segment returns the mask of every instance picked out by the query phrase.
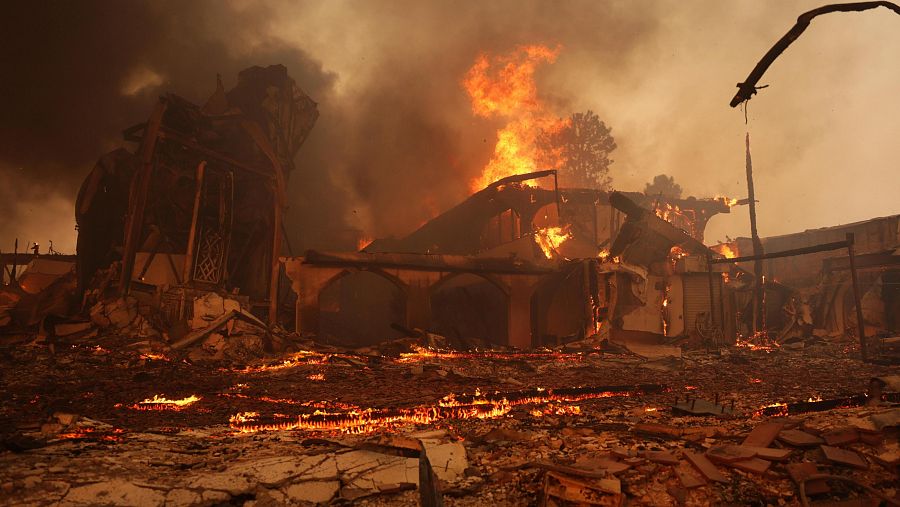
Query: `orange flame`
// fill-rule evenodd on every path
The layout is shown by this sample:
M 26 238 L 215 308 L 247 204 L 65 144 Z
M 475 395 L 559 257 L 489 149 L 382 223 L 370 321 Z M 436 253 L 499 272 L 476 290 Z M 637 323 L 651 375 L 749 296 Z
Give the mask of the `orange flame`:
M 553 63 L 559 54 L 560 46 L 553 49 L 540 45 L 520 46 L 509 54 L 491 57 L 481 53 L 461 83 L 471 99 L 473 112 L 476 116 L 487 118 L 502 117 L 510 122 L 498 132 L 493 156 L 478 178 L 471 181 L 471 191 L 477 191 L 504 177 L 532 172 L 541 169 L 561 168 L 565 160 L 561 150 L 544 149 L 536 145 L 541 132 L 556 133 L 569 124 L 569 120 L 557 118 L 546 111 L 544 105 L 538 98 L 534 75 L 537 65 L 544 63 Z
M 534 237 L 535 241 L 542 251 L 547 259 L 552 259 L 555 253 L 564 242 L 571 238 L 571 232 L 561 227 L 549 227 L 536 230 Z
M 736 258 L 737 256 L 735 252 L 728 243 L 722 243 L 715 247 L 720 255 L 722 255 L 726 258 Z

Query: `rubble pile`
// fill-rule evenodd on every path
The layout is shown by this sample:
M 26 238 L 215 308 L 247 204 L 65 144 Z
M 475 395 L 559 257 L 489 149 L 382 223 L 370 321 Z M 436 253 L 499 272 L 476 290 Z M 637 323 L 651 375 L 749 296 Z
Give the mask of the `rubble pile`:
M 2 423 L 4 452 L 0 456 L 0 488 L 13 504 L 41 503 L 131 505 L 264 505 L 349 502 L 361 505 L 427 505 L 530 504 L 585 505 L 822 504 L 841 500 L 897 502 L 898 447 L 897 368 L 861 363 L 834 344 L 820 343 L 799 351 L 734 348 L 717 352 L 689 351 L 677 357 L 630 351 L 511 350 L 456 351 L 427 349 L 428 336 L 383 346 L 389 355 L 369 346 L 364 353 L 306 342 L 307 348 L 278 356 L 244 361 L 179 358 L 173 346 L 163 354 L 135 348 L 59 347 L 53 355 L 44 344 L 4 348 Z M 256 417 L 400 412 L 491 404 L 504 407 L 497 413 L 420 420 L 398 419 L 282 431 L 236 425 L 235 415 L 252 414 Z M 212 297 L 196 303 L 210 311 L 194 313 L 217 328 L 193 343 L 204 344 L 217 333 L 223 341 L 242 336 L 222 322 L 226 303 Z M 130 315 L 114 301 L 99 313 Z M 849 398 L 869 392 L 872 398 L 853 405 Z M 109 319 L 135 325 L 135 316 Z M 198 344 L 204 356 L 216 354 Z M 616 395 L 596 395 L 601 388 Z

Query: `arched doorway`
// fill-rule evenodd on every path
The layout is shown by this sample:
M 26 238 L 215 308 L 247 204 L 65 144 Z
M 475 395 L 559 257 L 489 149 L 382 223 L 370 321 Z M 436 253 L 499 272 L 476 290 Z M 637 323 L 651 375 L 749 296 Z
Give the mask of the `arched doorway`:
M 400 337 L 401 333 L 390 326 L 394 324 L 406 325 L 406 302 L 405 291 L 401 283 L 382 273 L 370 271 L 345 271 L 330 281 L 319 293 L 319 336 L 329 343 L 352 347 L 368 346 Z
M 533 346 L 553 346 L 583 338 L 586 321 L 585 312 L 585 294 L 583 270 L 578 265 L 576 269 L 570 269 L 551 276 L 536 289 L 531 301 Z
M 507 294 L 497 285 L 484 277 L 469 273 L 448 276 L 432 289 L 430 301 L 431 315 L 431 331 L 446 337 L 453 343 L 457 343 L 463 346 L 475 346 L 482 342 L 499 345 L 508 345 L 508 327 L 509 299 Z

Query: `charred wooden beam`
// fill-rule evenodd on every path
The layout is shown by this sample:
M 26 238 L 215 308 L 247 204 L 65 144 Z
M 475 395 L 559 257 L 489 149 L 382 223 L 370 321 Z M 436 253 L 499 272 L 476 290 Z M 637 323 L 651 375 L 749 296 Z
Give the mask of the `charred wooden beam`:
M 847 241 L 841 241 L 806 247 L 776 252 L 769 253 L 756 256 L 746 256 L 730 258 L 716 258 L 709 261 L 713 264 L 735 263 L 794 256 L 813 253 L 836 250 L 849 247 Z
M 734 107 L 750 99 L 757 92 L 757 84 L 770 65 L 804 32 L 814 18 L 820 15 L 835 12 L 857 12 L 882 7 L 888 8 L 900 16 L 900 6 L 888 1 L 869 1 L 826 5 L 801 14 L 792 28 L 780 39 L 769 50 L 761 59 L 743 82 L 737 84 L 738 90 L 732 99 L 729 106 Z
M 213 150 L 205 147 L 189 139 L 169 128 L 161 126 L 158 137 L 174 142 L 198 153 L 229 165 L 263 177 L 267 179 L 272 179 L 275 177 L 271 171 L 267 171 L 244 163 Z
M 861 297 L 858 285 L 858 279 L 854 256 L 854 237 L 853 233 L 848 233 L 846 241 L 836 242 L 766 254 L 742 257 L 711 259 L 709 264 L 734 263 L 750 261 L 759 262 L 766 259 L 795 256 L 826 251 L 830 251 L 844 248 L 848 248 L 848 254 L 853 286 L 853 292 L 855 303 L 861 355 L 864 361 L 868 360 L 867 342 L 865 335 L 865 327 L 861 305 Z
M 142 164 L 136 176 L 136 180 L 129 200 L 129 211 L 126 220 L 124 248 L 121 276 L 119 283 L 119 291 L 124 294 L 128 292 L 134 265 L 135 256 L 143 227 L 144 213 L 152 174 L 155 151 L 164 114 L 167 108 L 167 102 L 162 98 L 155 108 L 149 120 L 145 129 L 140 151 Z

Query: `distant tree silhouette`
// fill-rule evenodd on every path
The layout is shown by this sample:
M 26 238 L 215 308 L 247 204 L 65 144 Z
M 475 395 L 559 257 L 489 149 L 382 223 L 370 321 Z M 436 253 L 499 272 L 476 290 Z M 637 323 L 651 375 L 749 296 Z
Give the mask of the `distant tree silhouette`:
M 589 110 L 583 113 L 573 113 L 566 125 L 558 131 L 543 133 L 539 139 L 539 143 L 544 150 L 558 155 L 563 161 L 559 171 L 560 186 L 583 188 L 609 189 L 612 180 L 609 176 L 609 167 L 613 161 L 610 156 L 617 146 L 609 128 L 596 114 Z
M 682 194 L 682 187 L 674 182 L 674 177 L 663 174 L 659 174 L 653 178 L 652 182 L 645 185 L 644 193 L 649 196 L 656 196 L 660 195 L 675 198 L 680 198 Z

